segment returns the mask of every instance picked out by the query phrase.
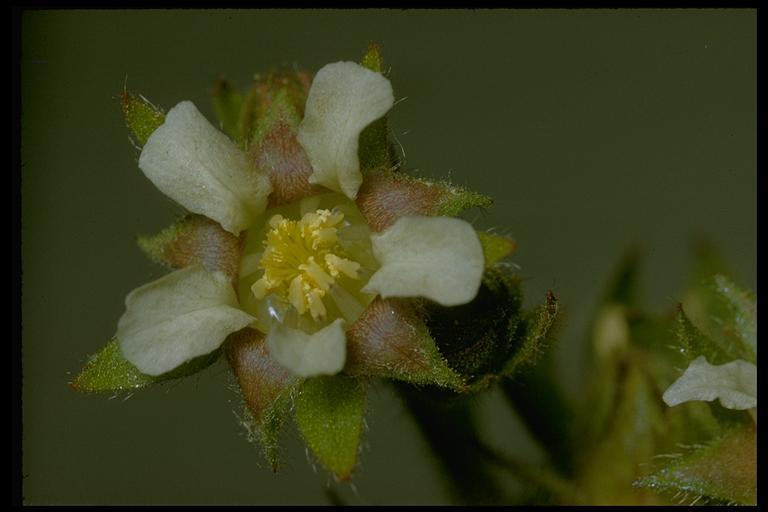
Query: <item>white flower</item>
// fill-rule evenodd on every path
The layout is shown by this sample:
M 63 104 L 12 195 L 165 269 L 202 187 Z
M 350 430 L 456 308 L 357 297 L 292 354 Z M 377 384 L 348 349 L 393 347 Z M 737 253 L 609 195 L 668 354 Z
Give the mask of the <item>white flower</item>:
M 317 73 L 310 89 L 298 138 L 312 166 L 310 181 L 345 195 L 330 191 L 266 211 L 272 185 L 268 176 L 250 161 L 247 155 L 206 121 L 191 102 L 181 102 L 168 112 L 165 122 L 150 136 L 141 153 L 139 167 L 160 190 L 190 211 L 205 215 L 245 241 L 236 288 L 229 277 L 194 264 L 132 291 L 126 299 L 126 311 L 119 321 L 117 335 L 124 357 L 145 374 L 156 375 L 168 372 L 184 362 L 216 349 L 230 334 L 247 326 L 263 331 L 271 355 L 286 368 L 303 377 L 337 373 L 344 368 L 346 353 L 346 330 L 375 297 L 425 297 L 448 307 L 472 301 L 479 288 L 484 268 L 483 251 L 474 229 L 465 221 L 447 217 L 403 216 L 382 232 L 373 234 L 353 202 L 364 179 L 357 156 L 359 135 L 367 125 L 384 115 L 394 103 L 390 82 L 381 75 L 348 61 L 326 65 Z
M 742 410 L 757 407 L 757 370 L 754 364 L 741 360 L 737 360 L 718 366 L 710 365 L 702 355 L 691 362 L 682 376 L 667 389 L 663 395 L 663 399 L 667 405 L 673 406 L 690 401 L 711 401 L 718 399 L 723 406 L 730 409 Z

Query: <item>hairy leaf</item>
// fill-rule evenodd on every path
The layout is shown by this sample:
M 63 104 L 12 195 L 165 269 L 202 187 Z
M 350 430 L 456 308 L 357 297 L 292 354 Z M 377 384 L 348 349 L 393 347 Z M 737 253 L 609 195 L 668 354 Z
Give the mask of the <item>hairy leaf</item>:
M 756 434 L 753 428 L 745 427 L 732 430 L 708 445 L 674 459 L 656 472 L 637 481 L 636 486 L 677 494 L 684 493 L 696 497 L 702 497 L 722 503 L 750 505 L 756 504 Z

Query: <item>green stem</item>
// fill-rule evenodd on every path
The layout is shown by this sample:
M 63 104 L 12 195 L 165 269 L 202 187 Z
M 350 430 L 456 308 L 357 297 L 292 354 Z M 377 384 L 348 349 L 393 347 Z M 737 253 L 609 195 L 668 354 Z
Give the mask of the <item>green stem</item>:
M 396 388 L 440 465 L 447 480 L 448 489 L 455 501 L 462 504 L 498 504 L 503 502 L 504 494 L 491 470 L 484 446 L 479 438 L 471 408 L 471 401 L 467 398 L 435 390 L 422 389 L 416 390 L 410 386 L 396 384 Z

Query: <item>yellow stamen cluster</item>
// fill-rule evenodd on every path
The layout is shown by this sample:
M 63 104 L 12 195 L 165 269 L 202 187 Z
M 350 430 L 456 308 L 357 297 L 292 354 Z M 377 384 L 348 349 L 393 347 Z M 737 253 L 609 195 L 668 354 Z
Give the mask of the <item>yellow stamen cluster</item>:
M 322 299 L 342 274 L 353 279 L 358 279 L 359 264 L 343 257 L 344 253 L 337 236 L 338 225 L 345 219 L 342 213 L 325 210 L 319 210 L 305 214 L 299 221 L 286 219 L 279 215 L 273 216 L 269 221 L 270 230 L 266 236 L 264 253 L 258 266 L 264 270 L 264 275 L 251 286 L 251 291 L 258 300 L 270 293 L 275 293 L 285 299 L 296 308 L 299 314 L 310 313 L 313 319 L 317 320 L 325 317 L 327 311 Z

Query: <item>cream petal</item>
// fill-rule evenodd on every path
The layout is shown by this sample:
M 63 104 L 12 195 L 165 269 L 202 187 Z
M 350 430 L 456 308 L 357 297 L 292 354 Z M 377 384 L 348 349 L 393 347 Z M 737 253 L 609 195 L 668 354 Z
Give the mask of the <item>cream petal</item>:
M 142 372 L 149 375 L 160 375 L 195 357 L 206 354 L 218 348 L 228 335 L 250 324 L 255 319 L 239 309 L 236 296 L 230 280 L 223 272 L 208 273 L 201 265 L 194 265 L 171 273 L 155 281 L 133 290 L 126 298 L 126 311 L 118 322 L 117 335 L 123 356 Z
M 425 297 L 447 307 L 467 303 L 476 296 L 484 271 L 484 256 L 477 234 L 468 222 L 455 218 L 414 216 L 401 218 L 383 232 L 371 236 L 373 252 L 382 266 L 372 276 L 362 291 L 369 293 L 377 293 L 384 298 L 395 297 Z
M 670 407 L 689 401 L 711 401 L 718 399 L 725 408 L 740 410 L 749 409 L 757 406 L 757 370 L 755 365 L 743 360 L 737 360 L 718 366 L 710 365 L 702 355 L 690 363 L 682 376 L 667 389 L 663 395 L 663 399 Z
M 269 178 L 249 164 L 246 155 L 226 136 L 209 123 L 192 102 L 185 101 L 178 104 L 167 113 L 165 121 L 149 138 L 142 150 L 139 160 L 139 167 L 159 190 L 192 212 L 204 215 L 220 223 L 224 229 L 236 235 L 250 224 L 254 217 L 265 210 L 271 187 Z
M 266 340 L 267 346 L 273 358 L 293 373 L 302 377 L 310 377 L 320 375 L 332 375 L 338 373 L 344 366 L 346 358 L 346 337 L 343 327 L 344 323 L 343 319 L 338 319 L 330 325 L 311 335 L 299 330 L 286 327 L 281 324 L 276 324 L 270 331 Z
M 308 156 L 313 168 L 309 181 L 343 193 L 351 199 L 355 198 L 362 181 L 358 156 L 358 141 L 360 134 L 365 127 L 385 114 L 393 106 L 394 98 L 390 82 L 381 74 L 367 69 L 353 62 L 337 62 L 325 66 L 316 73 L 307 98 L 304 118 L 298 130 L 298 139 Z

